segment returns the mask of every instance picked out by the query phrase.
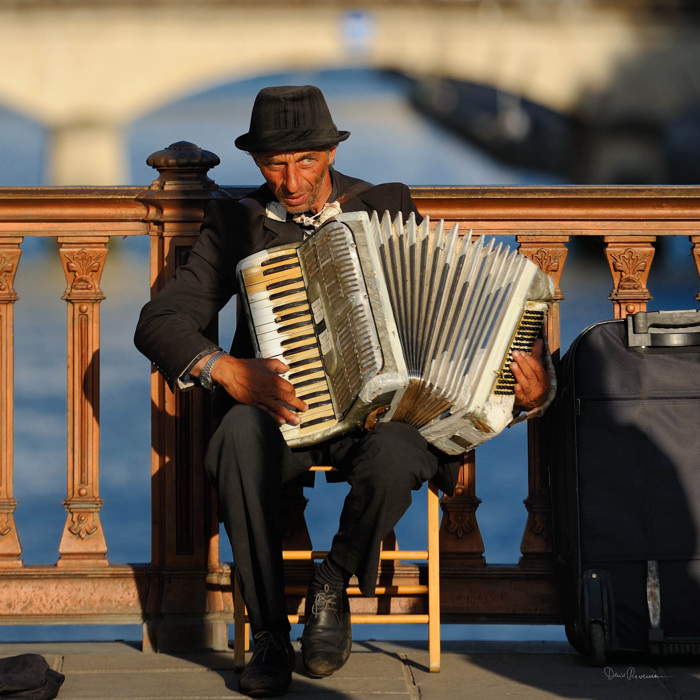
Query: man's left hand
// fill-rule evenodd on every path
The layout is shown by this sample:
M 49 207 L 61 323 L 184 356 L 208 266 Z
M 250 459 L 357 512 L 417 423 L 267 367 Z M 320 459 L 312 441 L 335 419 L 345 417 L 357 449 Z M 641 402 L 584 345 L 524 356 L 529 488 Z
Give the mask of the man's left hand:
M 517 350 L 513 354 L 513 361 L 510 367 L 517 382 L 514 389 L 515 397 L 515 407 L 522 410 L 531 410 L 541 404 L 545 399 L 548 393 L 550 385 L 548 374 L 542 362 L 542 357 L 544 350 L 544 344 L 542 339 L 538 339 L 533 346 L 532 355 Z

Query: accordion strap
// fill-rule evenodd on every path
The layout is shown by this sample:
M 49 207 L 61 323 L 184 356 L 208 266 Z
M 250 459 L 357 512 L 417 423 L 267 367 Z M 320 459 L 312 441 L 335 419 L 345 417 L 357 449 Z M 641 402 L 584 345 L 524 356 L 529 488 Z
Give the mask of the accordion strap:
M 353 198 L 373 187 L 371 183 L 364 181 L 360 181 L 352 186 L 342 194 L 336 198 L 336 202 L 341 205 Z

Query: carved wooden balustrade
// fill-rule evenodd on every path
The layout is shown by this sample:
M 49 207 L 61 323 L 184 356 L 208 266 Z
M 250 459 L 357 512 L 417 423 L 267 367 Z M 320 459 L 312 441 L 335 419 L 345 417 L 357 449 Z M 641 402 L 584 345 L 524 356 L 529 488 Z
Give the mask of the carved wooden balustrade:
M 152 481 L 152 561 L 129 565 L 108 560 L 105 534 L 100 520 L 99 459 L 99 414 L 100 280 L 112 236 L 150 236 L 151 246 L 151 288 L 155 294 L 184 258 L 197 236 L 203 208 L 210 198 L 240 196 L 242 189 L 218 187 L 207 175 L 219 158 L 188 143 L 179 143 L 152 155 L 148 161 L 160 174 L 148 188 L 0 189 L 0 621 L 4 624 L 104 624 L 143 623 L 145 651 L 204 647 L 226 649 L 233 610 L 230 568 L 218 560 L 218 527 L 213 514 L 211 491 L 202 474 L 202 450 L 210 427 L 209 408 L 200 391 L 171 393 L 157 373 L 152 374 L 152 448 L 150 458 Z M 560 286 L 569 244 L 574 237 L 601 237 L 612 278 L 612 315 L 619 317 L 645 308 L 650 295 L 646 285 L 658 238 L 682 235 L 690 240 L 696 268 L 700 271 L 700 187 L 583 188 L 579 187 L 488 188 L 417 187 L 412 190 L 419 209 L 433 219 L 457 222 L 477 235 L 515 236 L 522 252 L 556 280 L 558 300 L 565 298 Z M 13 308 L 18 299 L 13 284 L 21 258 L 23 239 L 34 236 L 55 237 L 66 280 L 68 417 L 66 515 L 56 565 L 25 566 L 14 516 L 17 503 L 13 495 Z M 476 459 L 472 453 L 465 461 L 455 496 L 442 498 L 441 553 L 442 621 L 556 623 L 560 620 L 552 557 L 546 444 L 549 437 L 546 417 L 528 424 L 528 478 L 520 561 L 510 566 L 488 565 L 477 519 Z M 388 608 L 399 612 L 425 605 L 420 599 L 392 599 L 353 600 L 359 613 Z M 548 338 L 553 357 L 558 360 L 560 342 L 558 301 L 548 315 Z M 302 511 L 297 510 L 290 538 L 297 545 L 308 539 Z M 424 573 L 415 566 L 398 564 L 389 571 L 391 577 L 420 579 Z M 148 469 L 149 455 L 143 454 L 143 469 Z

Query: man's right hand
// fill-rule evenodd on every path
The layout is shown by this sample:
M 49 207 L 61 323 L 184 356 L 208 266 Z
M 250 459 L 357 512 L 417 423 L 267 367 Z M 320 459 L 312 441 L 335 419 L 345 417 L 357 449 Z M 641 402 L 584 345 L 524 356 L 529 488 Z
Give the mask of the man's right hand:
M 279 360 L 259 358 L 251 359 L 242 359 L 223 354 L 211 367 L 211 378 L 220 385 L 235 399 L 241 403 L 256 406 L 266 411 L 281 425 L 287 422 L 297 425 L 301 419 L 295 411 L 306 411 L 307 405 L 296 396 L 293 385 L 280 375 L 289 370 L 288 366 Z M 199 362 L 192 374 L 199 373 L 210 356 Z

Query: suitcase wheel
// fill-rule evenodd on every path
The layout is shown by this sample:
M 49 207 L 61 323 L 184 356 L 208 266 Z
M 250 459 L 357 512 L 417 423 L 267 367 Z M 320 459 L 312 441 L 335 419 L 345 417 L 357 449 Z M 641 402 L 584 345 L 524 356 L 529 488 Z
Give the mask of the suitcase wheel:
M 605 658 L 606 654 L 605 647 L 605 631 L 602 621 L 591 621 L 589 628 L 589 655 L 591 665 L 595 667 L 602 667 L 605 663 Z

